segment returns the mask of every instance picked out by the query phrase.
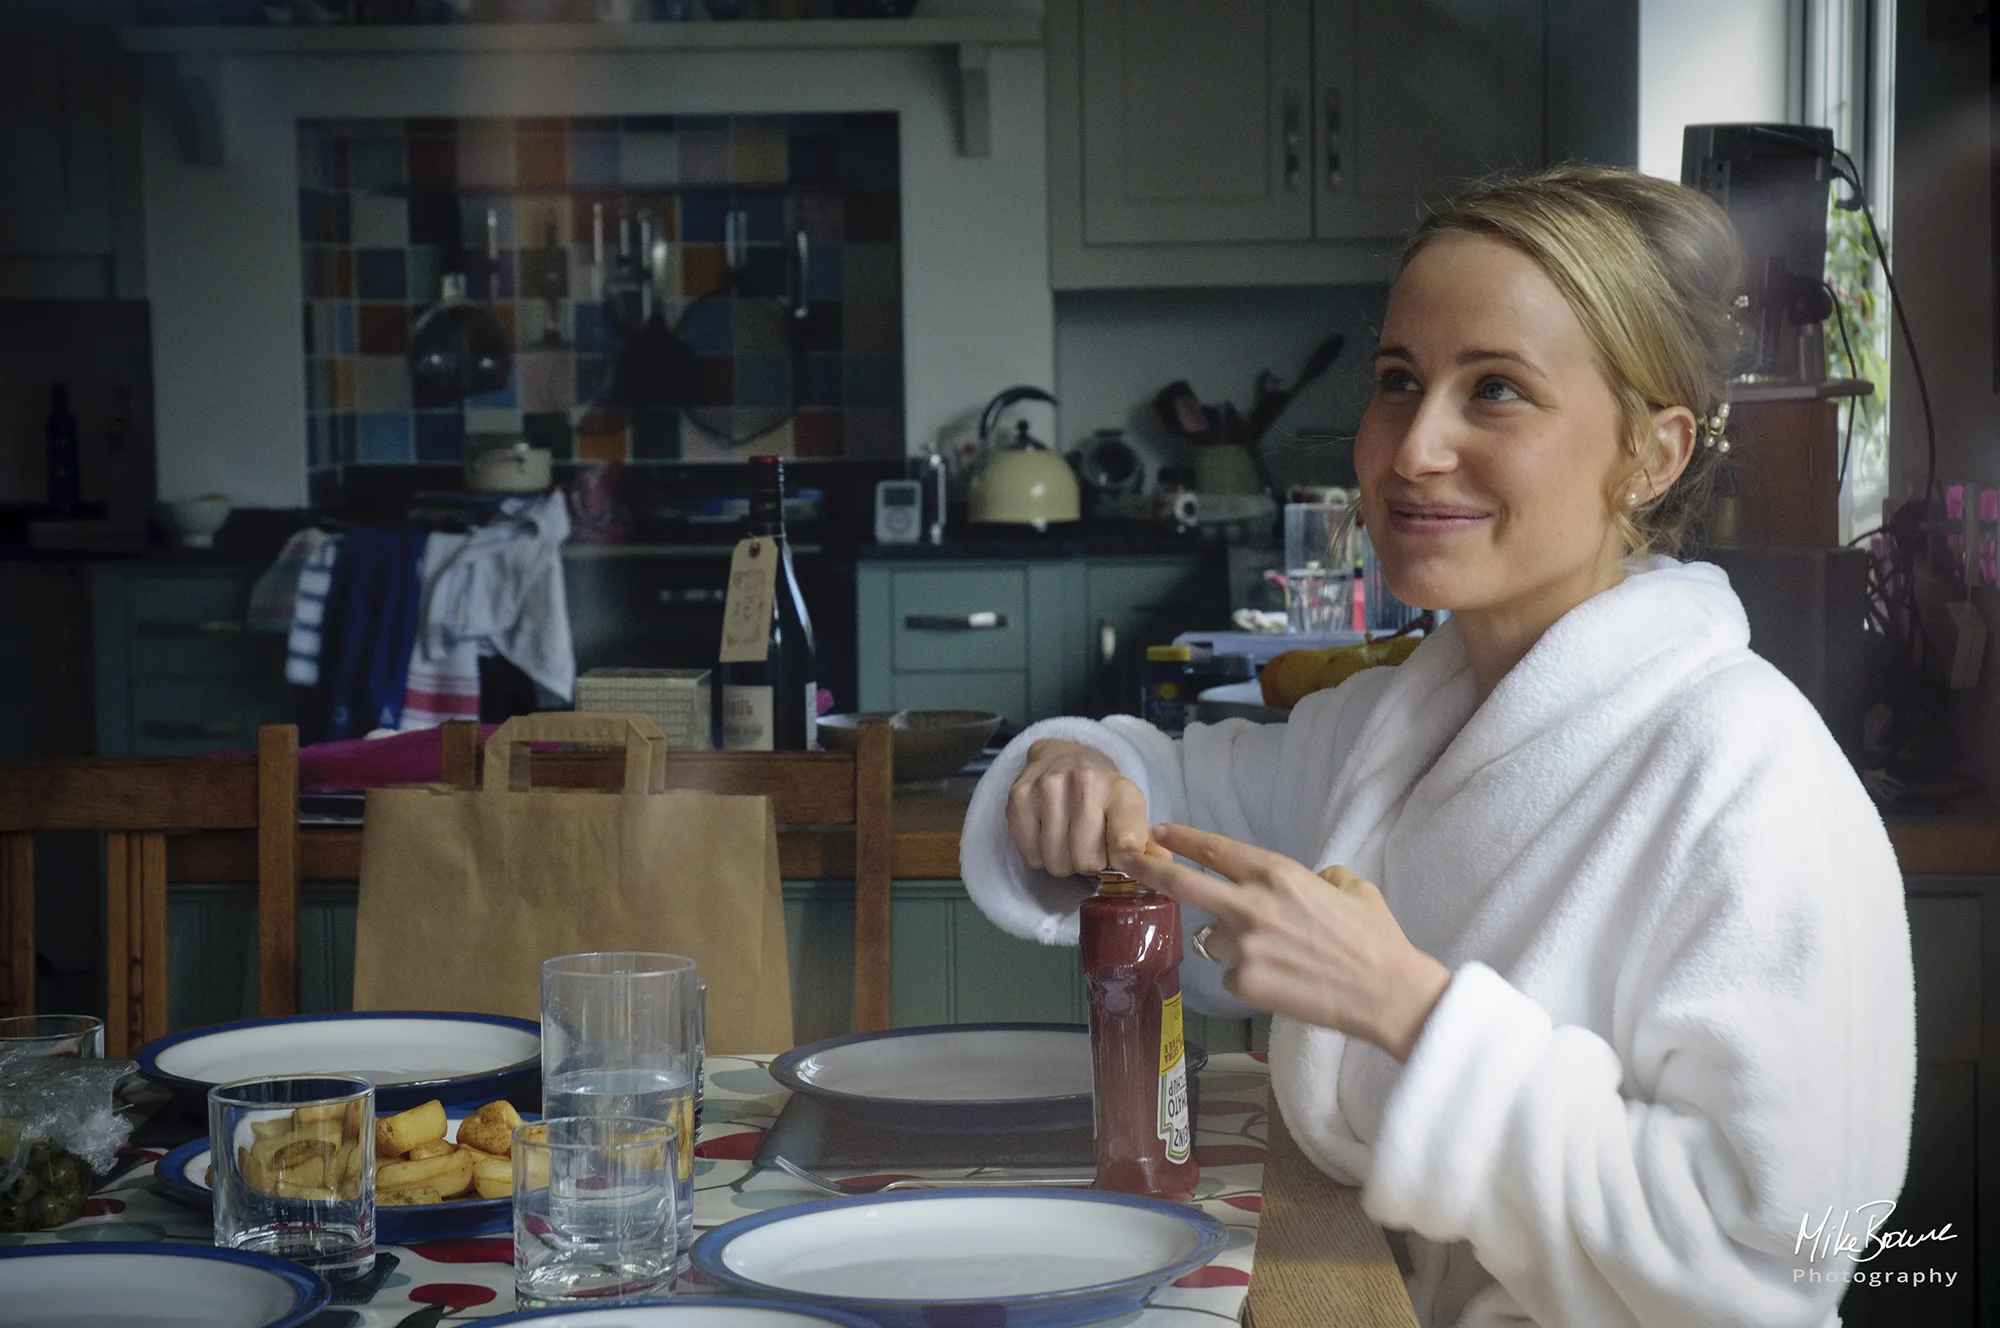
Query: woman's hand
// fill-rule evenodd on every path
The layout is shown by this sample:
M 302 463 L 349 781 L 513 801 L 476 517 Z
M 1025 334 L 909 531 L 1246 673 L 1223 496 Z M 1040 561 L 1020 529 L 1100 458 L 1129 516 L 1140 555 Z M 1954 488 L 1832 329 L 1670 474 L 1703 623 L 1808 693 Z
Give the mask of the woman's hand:
M 1131 851 L 1114 864 L 1148 886 L 1213 914 L 1218 922 L 1204 949 L 1227 967 L 1224 986 L 1247 1004 L 1371 1041 L 1400 1061 L 1406 1061 L 1430 1014 L 1452 978 L 1449 969 L 1409 943 L 1375 885 L 1335 865 L 1318 876 L 1292 859 L 1221 836 L 1180 826 L 1153 827 L 1152 841 L 1227 878 L 1221 881 L 1167 859 Z
M 1008 792 L 1007 819 L 1012 839 L 1028 865 L 1059 876 L 1093 873 L 1107 869 L 1114 852 L 1138 854 L 1148 841 L 1148 824 L 1144 795 L 1134 783 L 1120 775 L 1113 761 L 1091 748 L 1064 740 L 1046 739 L 1031 745 L 1025 767 Z

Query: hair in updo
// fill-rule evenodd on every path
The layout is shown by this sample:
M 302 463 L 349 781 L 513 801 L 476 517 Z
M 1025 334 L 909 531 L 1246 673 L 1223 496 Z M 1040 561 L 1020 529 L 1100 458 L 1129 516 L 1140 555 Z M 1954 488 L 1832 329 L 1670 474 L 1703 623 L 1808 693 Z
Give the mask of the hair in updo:
M 1487 235 L 1512 245 L 1532 259 L 1560 290 L 1593 343 L 1616 403 L 1631 467 L 1607 501 L 1628 553 L 1676 553 L 1706 511 L 1724 466 L 1727 383 L 1740 355 L 1741 331 L 1730 315 L 1744 260 L 1730 219 L 1709 197 L 1692 188 L 1624 169 L 1593 165 L 1564 165 L 1528 176 L 1480 182 L 1434 212 L 1406 241 L 1399 266 L 1405 268 L 1430 241 L 1449 231 Z M 1696 447 L 1684 472 L 1663 494 L 1633 510 L 1622 502 L 1625 486 L 1646 472 L 1651 413 L 1670 406 L 1686 406 L 1697 419 Z

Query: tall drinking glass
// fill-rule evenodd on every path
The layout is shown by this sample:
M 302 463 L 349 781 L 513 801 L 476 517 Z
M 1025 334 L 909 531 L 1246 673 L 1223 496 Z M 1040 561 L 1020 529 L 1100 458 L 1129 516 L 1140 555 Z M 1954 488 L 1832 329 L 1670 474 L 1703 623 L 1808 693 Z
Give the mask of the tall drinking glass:
M 208 1096 L 213 1185 L 214 1244 L 224 1248 L 250 1250 L 302 1263 L 336 1285 L 366 1276 L 374 1266 L 374 1089 L 369 1080 L 348 1074 L 247 1080 L 213 1087 Z
M 1287 628 L 1291 633 L 1322 635 L 1349 629 L 1352 615 L 1352 556 L 1350 542 L 1354 511 L 1344 503 L 1293 503 L 1284 507 L 1285 573 L 1287 592 Z
M 512 1144 L 516 1295 L 521 1308 L 592 1303 L 656 1294 L 668 1288 L 675 1273 L 678 1131 L 651 1120 L 617 1116 L 557 1117 L 516 1129 Z
M 675 1128 L 678 1148 L 676 1267 L 686 1267 L 692 1246 L 693 1102 L 697 1073 L 698 979 L 695 961 L 679 955 L 641 952 L 602 952 L 549 958 L 542 966 L 542 1024 L 544 1117 L 634 1117 Z
M 104 1024 L 94 1016 L 49 1014 L 0 1018 L 0 1057 L 11 1053 L 35 1056 L 102 1059 L 104 1052 Z

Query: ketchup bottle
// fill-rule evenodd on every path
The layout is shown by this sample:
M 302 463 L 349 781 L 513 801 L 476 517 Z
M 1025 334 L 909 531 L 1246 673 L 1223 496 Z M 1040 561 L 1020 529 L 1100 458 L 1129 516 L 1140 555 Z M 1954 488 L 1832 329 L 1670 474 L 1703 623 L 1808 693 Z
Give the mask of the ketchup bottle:
M 1178 971 L 1181 949 L 1179 904 L 1167 896 L 1143 888 L 1120 872 L 1103 872 L 1098 892 L 1080 905 L 1081 956 L 1090 991 L 1090 1027 L 1093 1052 L 1096 1188 L 1185 1203 L 1193 1201 L 1199 1169 L 1192 1155 L 1192 1131 Z

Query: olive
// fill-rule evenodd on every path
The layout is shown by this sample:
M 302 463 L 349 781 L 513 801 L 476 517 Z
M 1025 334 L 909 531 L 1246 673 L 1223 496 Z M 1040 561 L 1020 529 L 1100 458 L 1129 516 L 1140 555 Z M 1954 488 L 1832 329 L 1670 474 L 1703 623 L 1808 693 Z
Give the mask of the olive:
M 31 1222 L 35 1227 L 46 1229 L 60 1226 L 79 1215 L 81 1206 L 64 1200 L 52 1194 L 45 1194 L 33 1201 L 31 1209 Z
M 16 1202 L 25 1203 L 34 1199 L 42 1191 L 42 1173 L 37 1169 L 31 1167 L 23 1170 L 12 1185 L 6 1190 L 6 1198 Z
M 17 1232 L 25 1228 L 27 1217 L 26 1204 L 9 1199 L 0 1199 L 0 1232 Z
M 29 1163 L 30 1167 L 46 1168 L 52 1157 L 54 1150 L 51 1141 L 45 1138 L 33 1140 L 29 1147 Z
M 50 1188 L 59 1194 L 72 1195 L 83 1193 L 87 1188 L 89 1174 L 81 1160 L 66 1152 L 51 1165 L 49 1176 Z

